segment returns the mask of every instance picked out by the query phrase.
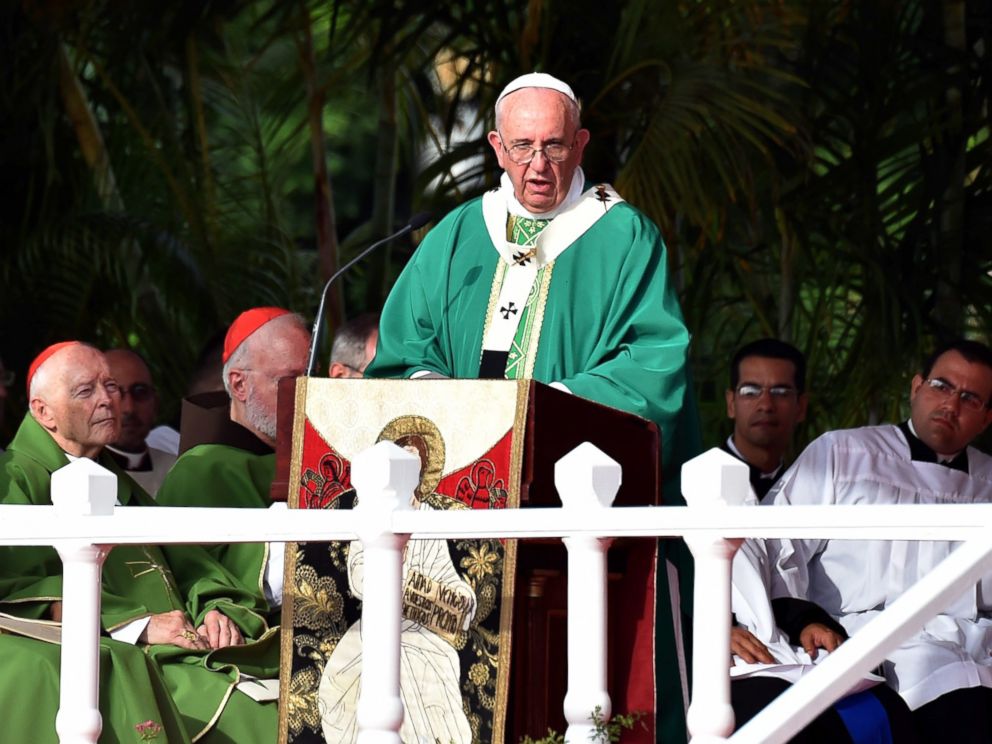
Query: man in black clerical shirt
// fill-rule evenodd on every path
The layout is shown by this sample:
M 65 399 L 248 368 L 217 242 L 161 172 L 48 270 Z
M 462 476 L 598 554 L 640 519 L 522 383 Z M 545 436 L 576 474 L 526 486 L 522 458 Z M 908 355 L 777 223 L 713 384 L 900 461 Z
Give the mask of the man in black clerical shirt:
M 785 469 L 784 455 L 790 446 L 796 426 L 805 419 L 808 401 L 805 389 L 806 360 L 802 352 L 790 344 L 776 339 L 764 338 L 745 345 L 733 357 L 730 370 L 730 386 L 725 393 L 728 417 L 734 421 L 734 430 L 723 445 L 724 449 L 749 465 L 751 485 L 760 501 Z
M 129 349 L 113 349 L 104 353 L 112 375 L 116 379 L 120 393 L 121 428 L 118 438 L 105 448 L 108 454 L 150 495 L 154 498 L 166 475 L 176 460 L 176 455 L 149 445 L 146 440 L 158 417 L 159 399 L 148 365 L 140 355 Z
M 812 442 L 764 499 L 775 505 L 871 505 L 908 504 L 952 506 L 992 501 L 992 458 L 970 445 L 992 422 L 992 349 L 973 340 L 956 340 L 936 350 L 913 378 L 910 387 L 910 418 L 905 422 L 827 432 Z M 882 667 L 886 680 L 912 712 L 912 727 L 920 742 L 946 741 L 958 744 L 986 744 L 992 740 L 992 595 L 988 573 L 933 617 L 920 622 L 918 632 L 890 651 Z M 958 542 L 938 539 L 898 541 L 854 538 L 833 540 L 800 538 L 767 540 L 772 598 L 812 600 L 854 635 L 956 550 Z

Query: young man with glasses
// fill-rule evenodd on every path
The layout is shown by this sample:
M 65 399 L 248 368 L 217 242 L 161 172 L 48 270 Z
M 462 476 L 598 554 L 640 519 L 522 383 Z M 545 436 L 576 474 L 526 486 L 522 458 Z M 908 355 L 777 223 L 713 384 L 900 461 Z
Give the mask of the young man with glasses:
M 682 504 L 678 476 L 682 462 L 699 451 L 699 431 L 686 368 L 689 337 L 668 272 L 668 256 L 658 228 L 606 183 L 588 182 L 580 166 L 591 133 L 581 126 L 578 99 L 568 84 L 546 73 L 529 73 L 510 82 L 496 99 L 494 125 L 487 138 L 502 172 L 498 187 L 452 211 L 428 234 L 395 283 L 383 310 L 376 356 L 366 373 L 370 377 L 414 378 L 425 377 L 532 379 L 657 422 L 662 432 L 663 500 Z M 659 736 L 666 741 L 685 741 L 680 663 L 686 657 L 677 652 L 671 606 L 678 606 L 677 590 L 667 584 L 668 570 L 659 567 L 657 588 Z M 663 562 L 674 541 L 662 541 Z
M 731 629 L 732 686 L 731 699 L 738 729 L 789 687 L 802 667 L 811 668 L 824 651 L 833 651 L 847 638 L 844 628 L 818 606 L 801 598 L 778 598 L 769 604 L 767 582 L 761 580 L 768 559 L 761 540 L 749 540 L 734 561 L 734 623 Z M 796 427 L 805 419 L 807 405 L 805 356 L 794 345 L 772 338 L 763 338 L 740 347 L 730 363 L 730 385 L 725 394 L 728 417 L 734 421 L 734 429 L 722 448 L 749 465 L 751 485 L 758 500 L 762 499 L 786 470 L 785 457 L 792 444 Z M 792 740 L 802 744 L 876 741 L 875 736 L 904 744 L 913 741 L 908 709 L 896 693 L 882 685 L 845 698 L 821 714 Z M 769 609 L 775 627 L 760 620 Z M 845 711 L 855 709 L 860 713 L 852 719 Z
M 764 338 L 745 345 L 733 356 L 730 369 L 730 386 L 725 394 L 728 418 L 734 421 L 733 432 L 723 445 L 724 449 L 749 465 L 751 485 L 760 501 L 785 469 L 784 456 L 791 445 L 795 429 L 805 418 L 808 401 L 805 389 L 806 360 L 802 352 L 790 344 L 776 339 Z
M 146 439 L 157 420 L 159 400 L 149 369 L 141 355 L 128 349 L 113 349 L 105 352 L 112 376 L 116 379 L 120 393 L 121 428 L 118 438 L 106 448 L 108 453 L 148 494 L 154 498 L 168 471 L 176 461 L 176 455 L 148 445 Z
M 904 423 L 830 432 L 816 439 L 765 498 L 773 504 L 948 504 L 992 501 L 992 458 L 969 445 L 992 421 L 992 350 L 979 342 L 958 340 L 939 349 L 913 378 L 910 389 L 911 417 Z M 887 681 L 910 706 L 920 741 L 992 742 L 992 585 L 984 579 L 926 624 L 922 630 L 895 650 L 883 664 Z M 772 563 L 772 597 L 801 597 L 819 604 L 852 635 L 955 550 L 957 543 L 950 541 L 894 541 L 870 540 L 768 540 Z

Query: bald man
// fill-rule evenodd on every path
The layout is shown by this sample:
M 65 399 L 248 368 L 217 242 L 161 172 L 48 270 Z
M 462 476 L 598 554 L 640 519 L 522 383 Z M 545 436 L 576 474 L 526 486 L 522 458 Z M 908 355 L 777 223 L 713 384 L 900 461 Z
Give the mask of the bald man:
M 120 432 L 117 438 L 107 446 L 107 451 L 149 495 L 154 498 L 166 474 L 178 458 L 173 454 L 149 445 L 146 440 L 158 417 L 159 397 L 148 366 L 140 354 L 128 349 L 113 349 L 105 352 L 111 374 L 117 383 L 120 394 Z
M 245 311 L 233 322 L 226 335 L 223 353 L 223 384 L 230 398 L 229 425 L 214 441 L 194 446 L 182 455 L 167 476 L 157 495 L 161 505 L 266 508 L 273 507 L 269 493 L 275 473 L 277 386 L 280 378 L 301 376 L 305 372 L 310 340 L 310 330 L 301 317 L 281 308 L 261 307 Z M 267 602 L 273 614 L 281 606 L 283 569 L 283 544 L 218 544 L 207 549 L 241 582 L 241 586 Z
M 201 547 L 122 546 L 115 547 L 104 562 L 101 625 L 109 638 L 101 639 L 101 671 L 104 726 L 121 742 L 135 739 L 134 724 L 153 719 L 165 727 L 167 741 L 248 741 L 261 730 L 276 735 L 276 705 L 263 706 L 230 687 L 238 682 L 237 669 L 223 665 L 225 659 L 246 662 L 272 651 L 273 637 L 253 596 L 234 587 L 229 576 Z M 154 502 L 104 451 L 120 434 L 120 389 L 102 352 L 80 342 L 65 342 L 48 348 L 31 364 L 28 374 L 29 410 L 7 452 L 0 456 L 0 501 L 6 504 L 49 505 L 51 473 L 78 458 L 91 458 L 117 476 L 117 500 L 123 506 L 154 506 Z M 51 725 L 39 723 L 54 720 L 58 687 L 48 676 L 58 671 L 58 646 L 0 634 L 0 655 L 6 660 L 0 680 L 0 700 L 4 700 L 5 730 L 32 742 L 56 741 Z M 0 550 L 0 611 L 31 620 L 61 620 L 62 565 L 53 547 L 5 547 Z M 205 653 L 219 663 L 215 673 L 202 663 Z M 245 638 L 267 640 L 245 648 Z

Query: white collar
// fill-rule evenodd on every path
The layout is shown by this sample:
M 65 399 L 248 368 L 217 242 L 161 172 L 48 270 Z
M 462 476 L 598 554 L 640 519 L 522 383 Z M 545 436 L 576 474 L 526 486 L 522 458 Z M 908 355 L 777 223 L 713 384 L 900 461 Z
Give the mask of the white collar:
M 728 449 L 739 459 L 750 467 L 755 467 L 740 453 L 733 440 L 733 435 L 729 435 L 726 441 Z M 782 468 L 784 462 L 780 461 L 779 465 L 771 471 L 765 472 L 759 472 L 759 477 L 762 479 L 771 479 L 775 478 Z
M 585 182 L 583 170 L 579 166 L 574 172 L 568 193 L 563 201 L 555 209 L 545 213 L 537 214 L 528 211 L 515 197 L 513 185 L 505 170 L 500 180 L 500 190 L 504 194 L 507 210 L 510 214 L 531 219 L 550 220 L 574 204 L 582 195 Z
M 125 470 L 131 470 L 140 467 L 146 455 L 150 455 L 147 447 L 141 452 L 135 453 L 124 451 L 116 447 L 110 445 L 106 445 L 106 449 L 110 450 L 126 462 Z

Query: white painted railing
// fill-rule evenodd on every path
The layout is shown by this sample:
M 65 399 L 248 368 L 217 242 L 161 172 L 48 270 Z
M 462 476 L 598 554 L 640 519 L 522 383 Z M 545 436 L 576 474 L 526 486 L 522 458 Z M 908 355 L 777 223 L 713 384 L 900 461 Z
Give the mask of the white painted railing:
M 610 508 L 620 482 L 620 467 L 592 445 L 582 445 L 556 465 L 556 483 L 563 507 L 503 511 L 438 511 L 409 509 L 418 466 L 417 458 L 385 441 L 356 457 L 351 468 L 361 506 L 351 511 L 269 511 L 238 509 L 156 508 L 153 521 L 141 507 L 113 507 L 114 477 L 83 459 L 53 475 L 53 507 L 0 506 L 0 545 L 55 545 L 65 564 L 63 608 L 62 699 L 56 727 L 64 744 L 93 744 L 101 726 L 98 708 L 99 569 L 110 545 L 230 542 L 362 540 L 365 548 L 363 660 L 364 690 L 376 691 L 375 706 L 359 699 L 360 744 L 398 742 L 402 711 L 399 695 L 399 651 L 403 545 L 411 538 L 506 538 L 563 537 L 568 550 L 569 585 L 569 672 L 565 708 L 568 742 L 588 742 L 589 712 L 598 706 L 608 715 L 611 703 L 606 685 L 605 555 L 612 537 L 684 537 L 696 556 L 694 682 L 688 722 L 695 743 L 727 741 L 734 724 L 729 702 L 730 566 L 742 538 L 921 539 L 969 541 L 732 737 L 730 742 L 783 742 L 795 734 L 923 623 L 978 579 L 992 560 L 992 505 L 791 507 L 787 509 L 738 507 L 747 488 L 747 467 L 714 449 L 685 465 L 682 485 L 689 506 Z

